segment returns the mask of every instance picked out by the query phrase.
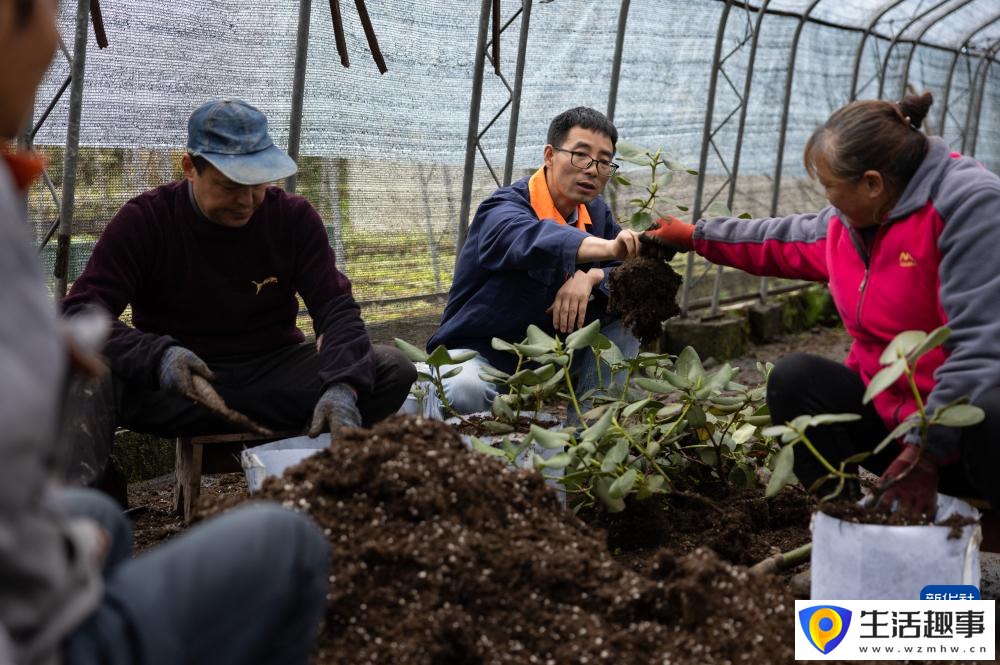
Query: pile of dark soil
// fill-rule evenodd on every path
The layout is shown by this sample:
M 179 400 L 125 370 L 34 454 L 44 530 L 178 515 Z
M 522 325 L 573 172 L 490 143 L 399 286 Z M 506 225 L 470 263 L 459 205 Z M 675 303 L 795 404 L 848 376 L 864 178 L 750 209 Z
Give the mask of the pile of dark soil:
M 608 549 L 619 552 L 623 561 L 633 562 L 633 566 L 640 566 L 661 547 L 668 546 L 680 555 L 702 547 L 707 548 L 727 563 L 750 566 L 774 554 L 792 550 L 811 541 L 809 526 L 811 513 L 815 508 L 814 500 L 798 488 L 788 487 L 772 499 L 763 498 L 761 490 L 739 490 L 717 485 L 701 487 L 697 493 L 680 493 L 631 502 L 625 512 L 612 514 L 602 512 L 583 516 L 591 524 L 606 531 Z
M 323 451 L 264 485 L 262 496 L 312 514 L 332 544 L 330 602 L 317 656 L 317 663 L 618 663 L 785 663 L 793 661 L 793 600 L 778 578 L 751 575 L 701 548 L 679 558 L 664 550 L 649 558 L 642 572 L 632 571 L 612 558 L 601 535 L 561 508 L 554 494 L 536 473 L 511 470 L 494 459 L 468 451 L 451 428 L 422 419 L 395 419 L 370 430 L 350 431 L 334 449 Z
M 846 501 L 837 501 L 821 503 L 820 510 L 830 516 L 844 521 L 861 524 L 896 526 L 941 526 L 950 528 L 949 538 L 960 538 L 963 527 L 978 523 L 975 519 L 956 514 L 946 519 L 939 521 L 926 514 L 914 514 L 902 512 L 893 512 L 886 509 L 859 505 L 855 503 Z
M 609 274 L 610 311 L 621 316 L 624 323 L 643 344 L 659 340 L 662 334 L 662 322 L 681 313 L 676 301 L 676 295 L 684 280 L 668 263 L 659 258 L 641 255 L 628 259 Z

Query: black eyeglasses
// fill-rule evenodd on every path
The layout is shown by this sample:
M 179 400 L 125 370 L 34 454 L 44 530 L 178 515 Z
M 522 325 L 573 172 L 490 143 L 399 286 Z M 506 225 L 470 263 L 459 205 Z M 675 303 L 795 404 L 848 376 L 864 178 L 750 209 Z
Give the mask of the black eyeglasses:
M 593 159 L 588 154 L 581 152 L 569 150 L 553 146 L 553 150 L 570 154 L 570 160 L 572 165 L 581 170 L 585 170 L 589 169 L 591 165 L 596 164 L 598 172 L 602 177 L 608 177 L 614 174 L 619 168 L 618 164 L 605 160 Z

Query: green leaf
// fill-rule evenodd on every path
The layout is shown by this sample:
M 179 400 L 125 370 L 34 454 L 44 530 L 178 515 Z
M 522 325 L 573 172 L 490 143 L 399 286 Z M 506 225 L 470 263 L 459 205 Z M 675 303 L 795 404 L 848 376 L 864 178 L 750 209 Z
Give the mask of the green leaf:
M 483 429 L 494 434 L 507 434 L 512 432 L 516 429 L 511 424 L 507 423 L 490 420 L 484 420 L 479 424 Z
M 581 441 L 592 441 L 596 442 L 602 438 L 609 428 L 616 413 L 617 408 L 613 406 L 605 411 L 599 420 L 587 428 L 581 436 Z
M 630 383 L 635 386 L 653 393 L 671 393 L 677 391 L 674 386 L 667 382 L 645 377 L 634 377 Z
M 785 425 L 776 425 L 764 428 L 761 432 L 762 435 L 769 438 L 778 438 L 790 432 L 795 432 L 791 428 Z
M 609 492 L 612 481 L 608 478 L 602 478 L 595 481 L 594 486 L 594 491 L 604 504 L 607 510 L 612 513 L 624 511 L 625 507 L 624 499 L 611 497 Z
M 693 175 L 697 175 L 697 171 L 690 169 L 682 163 L 676 160 L 669 158 L 664 158 L 662 161 L 666 167 L 672 171 L 682 171 L 687 172 Z
M 666 478 L 657 474 L 654 474 L 645 476 L 645 481 L 636 492 L 636 498 L 640 500 L 646 499 L 653 495 L 662 491 L 663 486 L 666 482 Z
M 845 465 L 854 464 L 858 464 L 862 462 L 872 455 L 872 453 L 868 451 L 864 451 L 851 456 L 843 460 L 842 460 L 841 464 Z
M 544 393 L 551 391 L 563 382 L 563 380 L 566 370 L 562 367 L 559 371 L 552 375 L 553 376 L 539 386 L 539 389 Z
M 662 419 L 669 419 L 679 414 L 683 409 L 685 405 L 678 403 L 671 403 L 673 404 L 668 404 L 657 411 L 656 417 Z
M 547 353 L 552 349 L 548 346 L 516 343 L 513 346 L 523 355 L 529 358 L 535 358 Z
M 642 410 L 648 404 L 653 401 L 651 398 L 645 398 L 643 399 L 628 405 L 622 412 L 623 418 L 628 418 L 637 412 Z
M 892 442 L 903 436 L 912 429 L 919 427 L 918 421 L 906 419 L 898 425 L 872 450 L 872 454 L 877 454 Z
M 595 319 L 594 321 L 567 336 L 565 343 L 566 348 L 570 350 L 576 350 L 588 347 L 595 341 L 600 332 L 600 319 Z
M 697 429 L 705 426 L 706 420 L 705 414 L 701 407 L 694 403 L 689 409 L 687 415 L 687 420 L 691 427 Z
M 494 399 L 491 406 L 491 411 L 495 417 L 511 420 L 515 417 L 514 411 L 512 409 L 507 403 L 502 395 L 497 395 Z
M 499 351 L 516 352 L 514 345 L 500 338 L 494 337 L 491 341 L 491 347 L 495 350 Z
M 428 355 L 425 351 L 399 338 L 394 338 L 394 343 L 407 357 L 410 361 L 415 363 L 422 362 L 426 362 Z
M 570 434 L 548 430 L 532 424 L 529 431 L 530 438 L 544 448 L 549 449 L 560 449 L 565 447 L 570 438 Z
M 691 384 L 696 383 L 698 379 L 704 377 L 705 372 L 699 357 L 696 351 L 691 346 L 687 346 L 681 352 L 677 359 L 675 367 L 679 376 L 686 379 Z
M 803 427 L 811 427 L 820 425 L 824 425 L 836 423 L 857 421 L 861 419 L 860 414 L 850 413 L 845 413 L 841 414 L 821 414 L 808 417 Z
M 620 439 L 604 457 L 601 468 L 603 472 L 608 473 L 612 472 L 627 458 L 629 450 L 629 442 L 625 439 Z
M 760 427 L 768 425 L 771 423 L 771 419 L 769 415 L 756 415 L 745 418 L 746 422 L 757 427 Z
M 572 456 L 568 453 L 563 452 L 555 455 L 546 460 L 539 455 L 535 454 L 533 458 L 533 464 L 535 468 L 558 469 L 562 469 L 568 466 L 572 461 Z
M 615 180 L 619 185 L 628 187 L 632 185 L 631 181 L 627 179 L 624 175 L 616 175 Z
M 554 349 L 556 345 L 556 340 L 547 334 L 534 324 L 528 326 L 526 333 L 526 340 L 528 345 L 537 346 L 544 346 L 548 349 Z
M 739 219 L 753 219 L 752 215 L 748 212 L 744 212 L 739 215 L 738 216 Z
M 556 371 L 556 368 L 554 364 L 547 364 L 531 370 L 539 380 L 540 384 L 552 378 Z
M 910 352 L 917 348 L 926 340 L 927 336 L 925 332 L 917 330 L 912 330 L 899 333 L 886 347 L 881 355 L 879 360 L 881 365 L 889 365 L 904 357 L 908 356 Z
M 438 345 L 426 359 L 427 364 L 433 367 L 440 367 L 447 364 L 453 364 L 448 349 L 443 345 Z
M 932 420 L 935 424 L 952 427 L 966 427 L 978 424 L 984 420 L 985 414 L 981 408 L 967 404 L 955 404 L 939 408 L 934 414 Z
M 454 367 L 446 372 L 442 374 L 441 379 L 447 379 L 456 376 L 462 372 L 464 368 L 460 367 Z
M 908 355 L 908 359 L 911 365 L 915 365 L 917 360 L 927 352 L 943 344 L 950 336 L 951 330 L 946 327 L 939 327 L 928 334 L 928 335 L 919 346 L 912 350 Z
M 711 217 L 733 217 L 732 213 L 728 206 L 720 201 L 716 200 L 709 205 L 702 214 L 702 217 L 708 218 Z
M 866 390 L 863 397 L 863 404 L 868 404 L 876 396 L 894 384 L 904 373 L 906 366 L 906 359 L 900 359 L 884 368 L 873 377 Z
M 641 157 L 649 153 L 650 151 L 643 147 L 633 143 L 623 141 L 619 141 L 616 146 L 617 153 L 622 159 L 631 158 L 636 158 Z
M 733 441 L 737 444 L 741 444 L 745 443 L 751 439 L 757 428 L 754 424 L 745 423 L 738 428 L 732 435 Z
M 659 188 L 665 188 L 671 184 L 673 179 L 674 175 L 673 171 L 668 170 L 659 176 L 656 181 Z
M 504 452 L 487 444 L 477 437 L 473 436 L 471 439 L 471 444 L 474 450 L 483 454 L 495 457 L 506 457 Z
M 630 468 L 621 476 L 613 482 L 608 491 L 609 497 L 613 499 L 622 498 L 628 494 L 634 486 L 637 478 L 637 472 L 634 468 Z
M 794 464 L 794 455 L 793 446 L 787 445 L 780 450 L 775 459 L 775 465 L 765 493 L 766 498 L 771 498 L 780 492 L 791 480 L 794 476 L 793 470 Z
M 621 350 L 614 342 L 610 342 L 610 346 L 606 349 L 603 349 L 600 354 L 600 359 L 609 366 L 613 366 L 624 361 L 624 356 Z
M 650 213 L 645 211 L 637 211 L 630 217 L 629 224 L 632 230 L 645 230 L 652 224 L 652 217 Z
M 588 422 L 599 418 L 613 405 L 610 404 L 601 404 L 587 411 L 582 414 L 583 420 Z
M 450 355 L 452 363 L 456 364 L 460 364 L 468 361 L 474 358 L 479 354 L 475 351 L 465 351 L 463 352 L 452 352 Z

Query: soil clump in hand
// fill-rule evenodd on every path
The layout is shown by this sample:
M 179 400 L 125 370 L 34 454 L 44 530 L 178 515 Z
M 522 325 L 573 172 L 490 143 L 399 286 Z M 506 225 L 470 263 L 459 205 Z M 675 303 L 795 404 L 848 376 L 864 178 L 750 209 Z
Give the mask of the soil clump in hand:
M 611 313 L 621 316 L 624 323 L 644 345 L 660 339 L 662 332 L 662 322 L 681 313 L 676 301 L 677 293 L 683 282 L 682 277 L 666 262 L 660 258 L 642 253 L 636 257 L 628 259 L 609 273 L 610 298 L 609 307 Z
M 784 663 L 793 661 L 793 599 L 780 581 L 721 561 L 711 552 L 702 548 L 680 557 L 662 549 L 637 572 L 617 562 L 606 548 L 604 536 L 565 510 L 538 473 L 512 469 L 497 460 L 468 450 L 452 429 L 435 421 L 399 417 L 367 430 L 347 430 L 332 446 L 264 484 L 261 496 L 310 514 L 327 536 L 332 547 L 328 609 L 315 660 L 322 665 L 367 662 L 405 664 L 460 663 L 651 663 L 668 658 L 673 665 L 733 662 Z

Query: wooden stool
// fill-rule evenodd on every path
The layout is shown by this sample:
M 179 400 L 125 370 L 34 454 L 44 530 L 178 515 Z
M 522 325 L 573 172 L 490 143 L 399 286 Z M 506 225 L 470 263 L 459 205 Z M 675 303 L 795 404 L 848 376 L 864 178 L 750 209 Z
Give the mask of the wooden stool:
M 288 432 L 277 432 L 268 437 L 257 434 L 243 433 L 182 437 L 176 438 L 174 509 L 178 515 L 183 515 L 185 523 L 189 523 L 193 517 L 194 509 L 200 494 L 203 465 L 203 447 L 207 445 L 230 444 L 243 444 L 243 447 L 250 447 L 273 441 L 300 435 L 300 430 Z

